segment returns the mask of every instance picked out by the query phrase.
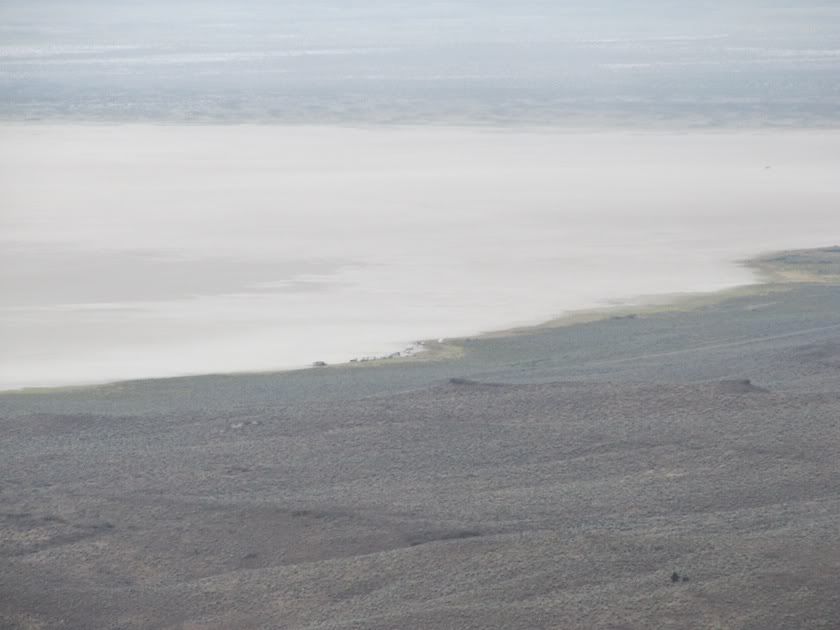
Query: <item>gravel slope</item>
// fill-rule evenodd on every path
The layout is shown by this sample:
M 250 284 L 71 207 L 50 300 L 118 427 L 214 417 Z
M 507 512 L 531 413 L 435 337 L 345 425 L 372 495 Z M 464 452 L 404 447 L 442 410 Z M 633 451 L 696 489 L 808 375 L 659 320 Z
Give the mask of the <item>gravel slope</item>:
M 687 310 L 655 312 L 505 336 L 453 342 L 463 351 L 457 358 L 274 374 L 204 377 L 130 383 L 76 390 L 0 395 L 0 626 L 14 628 L 353 628 L 836 628 L 840 610 L 836 580 L 840 564 L 840 287 L 831 277 L 803 284 L 764 287 Z M 830 249 L 816 253 L 833 266 L 840 253 Z

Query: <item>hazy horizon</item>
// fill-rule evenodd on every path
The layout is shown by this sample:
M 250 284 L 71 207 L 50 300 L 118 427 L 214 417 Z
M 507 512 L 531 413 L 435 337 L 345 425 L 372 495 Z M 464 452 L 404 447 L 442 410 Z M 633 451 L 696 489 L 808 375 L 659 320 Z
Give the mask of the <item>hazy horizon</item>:
M 751 1 L 690 3 L 612 1 L 556 3 L 533 0 L 522 2 L 451 2 L 417 3 L 366 0 L 347 6 L 321 0 L 306 3 L 245 1 L 111 3 L 100 0 L 78 2 L 6 0 L 0 12 L 0 120 L 29 120 L 214 122 L 519 124 L 726 127 L 743 125 L 769 127 L 836 126 L 840 120 L 840 8 L 835 3 Z

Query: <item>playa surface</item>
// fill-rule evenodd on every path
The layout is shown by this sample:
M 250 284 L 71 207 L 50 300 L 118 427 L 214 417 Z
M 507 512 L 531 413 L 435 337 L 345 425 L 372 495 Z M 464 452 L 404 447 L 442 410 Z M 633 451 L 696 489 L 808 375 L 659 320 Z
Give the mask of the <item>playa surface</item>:
M 0 395 L 0 460 L 4 464 L 0 504 L 0 626 L 16 628 L 753 628 L 834 628 L 840 613 L 836 579 L 840 566 L 840 476 L 840 247 L 771 256 L 759 264 L 769 284 L 655 309 L 629 309 L 501 335 L 451 341 L 425 358 L 271 374 L 194 377 Z
M 6 192 L 0 220 L 0 337 L 0 390 L 226 372 L 287 369 L 401 352 L 418 340 L 461 336 L 544 321 L 562 313 L 661 293 L 710 291 L 753 282 L 754 276 L 736 262 L 765 251 L 821 246 L 827 235 L 840 233 L 836 173 L 840 171 L 840 131 L 647 131 L 422 127 L 400 128 L 299 127 L 246 125 L 52 124 L 0 125 L 0 188 Z

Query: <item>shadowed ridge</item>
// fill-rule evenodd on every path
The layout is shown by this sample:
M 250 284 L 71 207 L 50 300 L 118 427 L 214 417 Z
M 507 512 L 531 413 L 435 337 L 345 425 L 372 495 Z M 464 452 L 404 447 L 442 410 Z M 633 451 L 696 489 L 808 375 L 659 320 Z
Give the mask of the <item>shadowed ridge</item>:
M 725 379 L 713 384 L 714 388 L 717 392 L 729 394 L 769 393 L 770 390 L 754 385 L 750 379 Z
M 476 381 L 471 379 L 458 377 L 449 378 L 448 384 L 457 386 L 470 387 L 492 387 L 497 388 L 510 387 L 514 387 L 514 385 L 502 383 Z

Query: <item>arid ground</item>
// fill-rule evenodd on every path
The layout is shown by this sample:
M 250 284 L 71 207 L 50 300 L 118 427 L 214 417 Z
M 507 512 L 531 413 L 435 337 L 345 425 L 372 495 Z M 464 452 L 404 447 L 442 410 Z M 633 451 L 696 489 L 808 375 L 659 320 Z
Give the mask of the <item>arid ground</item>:
M 501 335 L 451 341 L 423 358 L 289 372 L 140 381 L 80 389 L 27 391 L 0 395 L 0 622 L 3 628 L 115 628 L 593 629 L 735 628 L 760 630 L 840 628 L 840 247 L 776 255 L 759 261 L 769 280 L 765 285 L 680 302 L 677 306 L 628 310 Z

